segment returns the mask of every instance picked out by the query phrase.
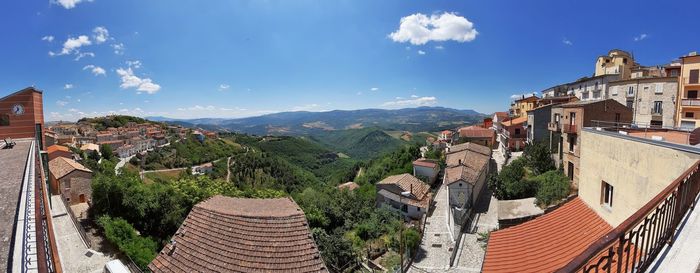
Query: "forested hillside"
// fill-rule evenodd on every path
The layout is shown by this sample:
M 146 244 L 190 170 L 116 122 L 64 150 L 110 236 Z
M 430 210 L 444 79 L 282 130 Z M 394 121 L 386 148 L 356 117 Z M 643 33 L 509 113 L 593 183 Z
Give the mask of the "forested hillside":
M 324 132 L 312 135 L 311 138 L 316 141 L 323 144 L 331 149 L 335 149 L 352 157 L 363 160 L 373 158 L 387 152 L 392 151 L 404 145 L 408 144 L 408 142 L 392 137 L 379 128 L 365 128 L 363 129 L 354 129 Z

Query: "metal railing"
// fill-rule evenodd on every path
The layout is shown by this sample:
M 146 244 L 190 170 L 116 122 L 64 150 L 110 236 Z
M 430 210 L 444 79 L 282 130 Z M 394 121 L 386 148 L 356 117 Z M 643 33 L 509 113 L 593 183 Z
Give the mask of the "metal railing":
M 651 132 L 656 131 L 660 129 L 669 130 L 688 132 L 692 131 L 696 128 L 689 128 L 670 126 L 654 125 L 650 123 L 638 122 L 634 123 L 610 121 L 592 120 L 591 123 L 591 127 L 597 127 L 602 128 L 619 130 L 632 129 L 640 131 L 647 131 Z
M 53 225 L 49 205 L 47 183 L 44 170 L 44 166 L 40 152 L 38 143 L 34 141 L 35 169 L 34 175 L 37 183 L 34 183 L 35 191 L 34 202 L 35 202 L 37 250 L 38 272 L 61 273 L 62 269 L 53 230 Z
M 549 122 L 548 125 L 548 130 L 553 131 L 560 131 L 561 127 L 559 122 Z
M 695 99 L 685 98 L 681 100 L 681 105 L 684 106 L 700 106 L 700 99 Z
M 694 209 L 700 188 L 700 161 L 697 161 L 686 171 L 646 204 L 617 227 L 594 243 L 557 272 L 582 272 L 586 273 L 597 272 L 613 272 L 617 273 L 628 272 L 644 272 L 652 263 L 657 256 L 666 245 L 672 246 L 677 229 L 685 215 L 689 213 Z
M 578 128 L 576 124 L 563 124 L 562 127 L 562 132 L 569 134 L 575 134 L 578 132 Z

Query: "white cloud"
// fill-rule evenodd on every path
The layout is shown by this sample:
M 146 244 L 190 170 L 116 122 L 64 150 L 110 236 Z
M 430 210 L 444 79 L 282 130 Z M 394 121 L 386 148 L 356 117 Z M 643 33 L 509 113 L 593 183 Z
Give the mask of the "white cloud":
M 119 68 L 115 71 L 121 78 L 121 82 L 120 86 L 122 89 L 133 88 L 140 92 L 145 92 L 149 94 L 153 94 L 160 90 L 160 85 L 153 83 L 150 78 L 142 78 L 135 76 L 131 67 L 125 68 Z
M 70 89 L 74 88 L 74 85 L 69 83 L 64 85 L 64 89 Z
M 417 98 L 420 96 L 415 95 L 411 95 L 411 98 Z
M 104 27 L 100 26 L 93 28 L 93 40 L 94 38 L 96 44 L 100 44 L 105 42 L 110 38 L 108 30 Z
M 533 96 L 537 96 L 539 94 L 536 92 L 532 92 L 530 93 L 518 94 L 514 94 L 510 96 L 511 101 L 512 100 L 515 100 L 527 97 Z
M 369 89 L 372 91 L 377 91 L 380 89 L 377 87 L 373 87 Z
M 72 108 L 67 111 L 72 112 L 78 112 L 80 111 L 74 108 Z
M 417 53 L 420 55 L 425 55 L 426 53 L 426 52 L 422 50 L 418 50 Z
M 399 107 L 422 106 L 429 106 L 437 104 L 437 98 L 432 96 L 428 97 L 417 97 L 411 96 L 411 99 L 405 99 L 398 97 L 393 101 L 389 101 L 382 104 L 381 106 L 386 107 Z
M 438 50 L 442 50 L 445 48 L 441 45 L 436 46 L 434 48 Z
M 401 18 L 399 29 L 388 35 L 394 42 L 409 42 L 414 45 L 422 45 L 432 41 L 447 41 L 451 40 L 459 42 L 468 42 L 474 40 L 478 33 L 471 22 L 466 18 L 453 13 L 446 12 L 441 14 L 436 14 L 429 16 L 419 13 L 414 14 Z
M 637 41 L 645 40 L 644 39 L 648 38 L 648 34 L 643 33 L 638 36 L 635 36 L 634 39 L 635 43 Z
M 83 70 L 87 70 L 90 69 L 94 76 L 102 75 L 106 75 L 106 70 L 98 66 L 92 65 L 87 65 L 83 67 Z
M 65 106 L 70 103 L 67 101 L 62 100 L 58 100 L 57 102 L 56 100 L 56 104 L 60 106 L 61 107 Z
M 572 43 L 569 39 L 565 38 L 562 40 L 562 43 L 569 46 L 573 45 L 573 41 Z
M 65 55 L 73 53 L 79 51 L 80 47 L 89 45 L 93 44 L 92 43 L 87 35 L 81 35 L 76 38 L 68 38 L 64 43 L 61 52 L 57 53 L 49 52 L 49 55 L 53 56 L 54 55 Z
M 85 57 L 95 57 L 95 54 L 91 52 L 81 52 L 76 55 L 75 61 L 79 61 L 81 59 Z
M 118 43 L 110 45 L 113 49 L 114 50 L 114 54 L 119 55 L 123 55 L 124 53 L 125 47 L 123 43 Z
M 220 91 L 224 91 L 230 89 L 230 85 L 226 84 L 220 84 L 218 90 Z
M 51 42 L 54 40 L 54 36 L 48 35 L 49 36 L 45 36 L 41 38 L 41 40 Z
M 126 61 L 126 63 L 128 66 L 133 68 L 136 69 L 140 68 L 142 64 L 139 60 L 135 60 L 133 61 Z
M 78 4 L 84 1 L 84 0 L 57 0 L 52 3 L 57 4 L 62 6 L 66 9 L 71 9 L 75 7 Z M 86 0 L 87 2 L 91 2 L 94 0 Z
M 311 104 L 302 105 L 298 106 L 294 106 L 292 109 L 292 111 L 304 111 L 319 110 L 317 109 L 321 106 L 319 104 L 313 103 Z

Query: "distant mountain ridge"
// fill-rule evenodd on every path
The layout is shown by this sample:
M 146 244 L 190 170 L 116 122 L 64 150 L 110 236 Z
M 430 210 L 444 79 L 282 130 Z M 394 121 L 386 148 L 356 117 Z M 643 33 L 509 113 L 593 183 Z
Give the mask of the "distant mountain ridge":
M 317 132 L 376 127 L 388 130 L 397 130 L 417 132 L 424 131 L 436 131 L 472 123 L 480 122 L 486 115 L 480 113 L 473 110 L 463 110 L 441 107 L 419 107 L 392 110 L 384 109 L 338 110 L 323 112 L 309 112 L 305 111 L 276 113 L 252 117 L 231 119 L 213 118 L 185 119 L 171 119 L 164 117 L 145 117 L 153 121 L 161 121 L 193 127 L 200 127 L 212 130 L 222 130 L 261 135 L 291 135 L 312 134 Z

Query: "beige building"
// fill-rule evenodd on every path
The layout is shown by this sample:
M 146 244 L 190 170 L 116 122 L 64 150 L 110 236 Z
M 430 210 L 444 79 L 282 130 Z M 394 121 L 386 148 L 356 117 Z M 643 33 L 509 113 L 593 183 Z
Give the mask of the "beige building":
M 537 96 L 532 95 L 528 97 L 524 96 L 516 100 L 511 104 L 510 115 L 512 118 L 527 117 L 527 112 L 537 107 L 538 105 L 537 103 L 539 99 Z
M 677 178 L 700 158 L 700 149 L 689 145 L 689 136 L 687 132 L 659 129 L 655 131 L 636 130 L 624 129 L 625 134 L 621 134 L 619 128 L 613 128 L 609 131 L 604 129 L 585 128 L 581 133 L 581 139 L 582 145 L 587 148 L 581 150 L 579 182 L 579 196 L 600 216 L 614 228 L 637 211 Z
M 611 98 L 632 109 L 633 113 L 633 123 L 644 126 L 669 127 L 675 126 L 676 95 L 678 88 L 678 77 L 642 77 L 608 83 L 608 92 Z M 634 76 L 643 76 L 641 73 Z
M 49 170 L 49 177 L 52 193 L 57 194 L 61 194 L 70 205 L 81 203 L 90 202 L 91 198 L 92 188 L 91 190 L 92 171 L 88 169 L 76 161 L 62 157 L 58 157 L 48 162 Z
M 611 75 L 619 75 L 619 79 L 627 79 L 631 78 L 632 71 L 637 65 L 634 60 L 634 57 L 629 53 L 625 51 L 617 49 L 614 49 L 609 51 L 607 55 L 600 56 L 597 58 L 594 76 Z
M 700 120 L 700 97 L 698 94 L 700 91 L 700 56 L 694 52 L 686 56 L 680 58 L 681 66 L 679 80 L 678 101 L 679 101 L 676 112 L 676 125 L 680 127 L 693 129 L 699 127 L 698 121 Z

